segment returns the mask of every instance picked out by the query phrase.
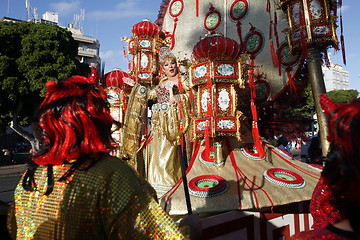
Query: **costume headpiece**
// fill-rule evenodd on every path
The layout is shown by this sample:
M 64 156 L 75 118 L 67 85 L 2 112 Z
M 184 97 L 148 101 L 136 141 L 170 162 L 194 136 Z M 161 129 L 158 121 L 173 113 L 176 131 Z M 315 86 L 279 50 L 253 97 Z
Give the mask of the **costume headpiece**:
M 106 99 L 106 95 L 103 89 L 93 84 L 92 80 L 81 76 L 74 76 L 68 79 L 60 81 L 50 81 L 46 83 L 47 92 L 44 100 L 40 107 L 40 113 L 39 122 L 42 132 L 42 150 L 35 155 L 33 159 L 36 164 L 43 165 L 59 165 L 65 162 L 76 160 L 82 156 L 95 156 L 101 153 L 107 153 L 112 149 L 111 134 L 111 126 L 113 122 Z
M 168 59 L 170 58 L 171 59 L 177 60 L 175 55 L 174 54 L 169 48 L 164 47 L 160 49 L 159 57 L 159 61 L 161 65 Z

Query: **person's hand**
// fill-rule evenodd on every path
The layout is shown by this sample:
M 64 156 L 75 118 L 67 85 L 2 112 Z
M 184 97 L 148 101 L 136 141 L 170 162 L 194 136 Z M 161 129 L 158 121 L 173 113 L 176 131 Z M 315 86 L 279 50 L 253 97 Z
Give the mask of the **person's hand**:
M 135 85 L 135 81 L 132 79 L 127 77 L 123 77 L 123 82 L 128 85 L 130 86 L 134 86 Z
M 180 227 L 185 226 L 189 226 L 190 228 L 190 238 L 194 240 L 199 239 L 201 239 L 202 233 L 202 221 L 198 214 L 196 213 L 194 213 L 182 219 L 179 224 Z

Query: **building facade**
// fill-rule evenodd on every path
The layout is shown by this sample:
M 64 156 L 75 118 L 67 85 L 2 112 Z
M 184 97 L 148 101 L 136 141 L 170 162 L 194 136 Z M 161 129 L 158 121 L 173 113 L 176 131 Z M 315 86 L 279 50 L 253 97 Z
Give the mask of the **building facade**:
M 349 71 L 345 70 L 341 65 L 332 63 L 331 60 L 331 55 L 332 54 L 328 53 L 329 65 L 327 66 L 323 65 L 322 68 L 324 79 L 326 89 L 327 93 L 328 91 L 337 90 L 349 90 Z
M 67 29 L 72 32 L 72 35 L 75 40 L 79 43 L 77 59 L 82 63 L 86 63 L 87 64 L 91 67 L 95 67 L 99 70 L 100 70 L 101 64 L 101 60 L 99 56 L 100 43 L 97 39 L 87 36 L 83 35 L 83 33 L 81 29 L 76 29 L 71 27 L 71 24 Z
M 70 26 L 65 28 L 71 32 L 74 39 L 79 43 L 78 50 L 77 58 L 81 63 L 85 63 L 92 67 L 96 67 L 100 72 L 101 64 L 101 60 L 99 54 L 100 44 L 98 40 L 94 38 L 84 35 L 82 30 L 75 28 L 70 24 Z M 58 25 L 58 13 L 50 12 L 45 12 L 42 16 L 42 18 L 36 18 L 29 20 L 35 23 L 41 23 Z M 14 19 L 7 17 L 3 17 L 0 21 L 4 21 L 19 22 L 23 20 Z

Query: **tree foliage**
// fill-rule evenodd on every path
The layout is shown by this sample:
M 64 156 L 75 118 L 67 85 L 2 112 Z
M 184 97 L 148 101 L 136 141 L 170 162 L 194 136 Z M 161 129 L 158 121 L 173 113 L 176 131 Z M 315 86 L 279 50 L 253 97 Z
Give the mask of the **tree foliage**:
M 311 109 L 314 109 L 314 101 L 312 93 L 310 84 L 309 84 L 304 92 L 303 101 L 301 104 L 291 107 L 288 111 L 289 114 L 293 116 L 311 117 Z M 338 103 L 346 103 L 350 102 L 360 94 L 357 90 L 333 90 L 328 92 L 327 91 L 327 95 L 334 101 Z
M 45 83 L 49 80 L 54 80 L 63 79 L 75 74 L 79 74 L 85 67 L 75 58 L 77 54 L 78 44 L 73 38 L 69 31 L 56 25 L 38 24 L 26 22 L 0 22 L 0 109 L 0 125 L 6 125 L 16 117 L 22 125 L 26 125 L 30 123 L 43 96 Z
M 352 101 L 353 99 L 358 97 L 359 93 L 357 90 L 333 90 L 328 92 L 327 91 L 327 95 L 334 101 L 338 103 L 347 103 Z

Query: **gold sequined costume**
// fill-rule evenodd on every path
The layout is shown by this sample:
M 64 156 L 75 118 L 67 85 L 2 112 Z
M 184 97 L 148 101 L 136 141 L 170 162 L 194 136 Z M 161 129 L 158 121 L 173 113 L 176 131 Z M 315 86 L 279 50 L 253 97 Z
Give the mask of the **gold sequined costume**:
M 146 105 L 145 101 L 151 99 L 156 99 L 157 103 L 152 106 L 151 127 L 151 139 L 150 143 L 145 150 L 146 154 L 145 165 L 145 176 L 148 181 L 155 189 L 160 196 L 169 190 L 181 177 L 180 160 L 178 154 L 178 147 L 180 144 L 179 138 L 183 136 L 188 128 L 190 119 L 189 95 L 187 91 L 189 90 L 189 85 L 185 79 L 179 79 L 179 83 L 184 90 L 174 94 L 178 104 L 173 105 L 169 103 L 170 91 L 173 91 L 174 85 L 169 84 L 164 87 L 158 86 L 151 90 L 146 89 L 138 84 L 133 89 L 125 123 L 124 152 L 136 159 L 134 156 L 135 148 L 138 147 L 138 142 L 133 139 L 139 139 L 140 130 L 141 115 L 145 110 Z M 135 167 L 140 173 L 138 159 L 137 162 L 137 167 Z
M 69 168 L 70 164 L 59 166 L 54 166 L 54 190 L 49 196 L 44 196 L 47 186 L 47 166 L 39 166 L 35 173 L 36 191 L 31 192 L 23 189 L 21 180 L 15 191 L 15 201 L 10 209 L 8 217 L 8 229 L 13 238 L 22 239 L 184 239 L 176 225 L 167 214 L 163 211 L 154 198 L 154 191 L 146 181 L 138 177 L 135 172 L 120 159 L 110 156 L 101 159 L 89 168 L 75 171 L 68 183 L 57 181 Z

